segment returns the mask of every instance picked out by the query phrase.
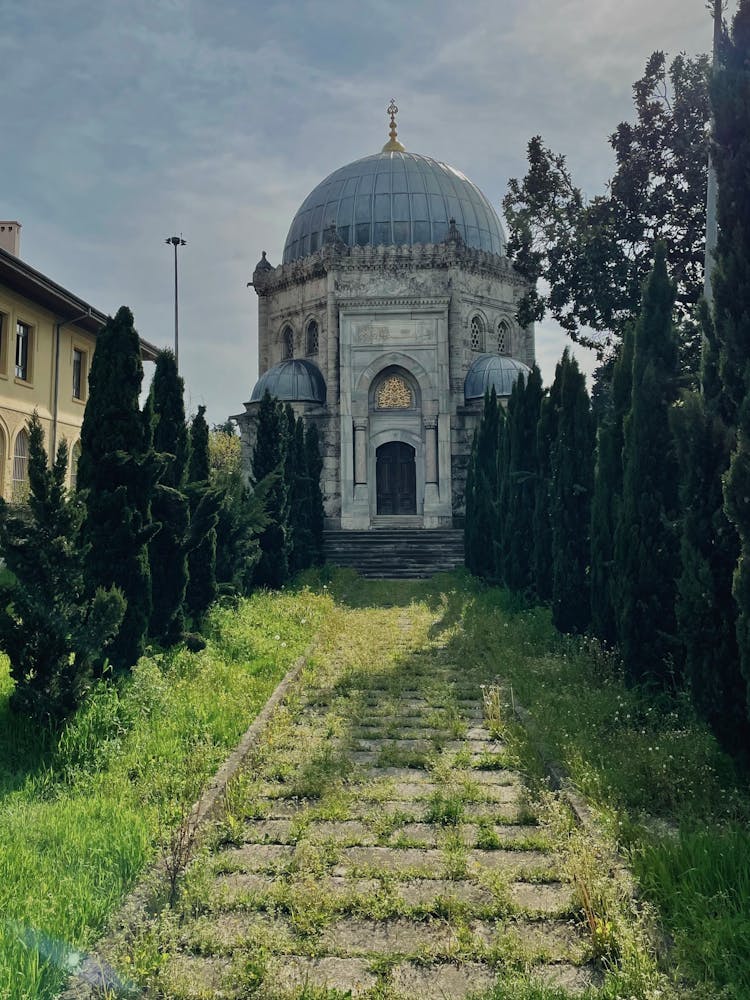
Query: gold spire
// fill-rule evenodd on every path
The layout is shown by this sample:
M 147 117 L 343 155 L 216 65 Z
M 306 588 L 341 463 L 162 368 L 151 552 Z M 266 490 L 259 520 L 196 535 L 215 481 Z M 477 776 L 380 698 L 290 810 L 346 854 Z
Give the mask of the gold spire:
M 389 141 L 382 147 L 382 152 L 406 152 L 405 148 L 401 142 L 397 139 L 397 130 L 395 117 L 398 112 L 398 108 L 393 98 L 386 112 L 390 117 L 390 122 Z

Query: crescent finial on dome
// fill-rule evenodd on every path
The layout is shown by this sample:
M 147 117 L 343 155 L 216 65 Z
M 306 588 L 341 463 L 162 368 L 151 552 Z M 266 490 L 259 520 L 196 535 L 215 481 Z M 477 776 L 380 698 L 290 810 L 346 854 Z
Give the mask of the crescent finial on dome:
M 382 147 L 382 152 L 405 152 L 406 150 L 402 143 L 397 138 L 396 115 L 398 112 L 398 108 L 393 97 L 390 104 L 387 109 L 387 113 L 390 117 L 389 141 Z

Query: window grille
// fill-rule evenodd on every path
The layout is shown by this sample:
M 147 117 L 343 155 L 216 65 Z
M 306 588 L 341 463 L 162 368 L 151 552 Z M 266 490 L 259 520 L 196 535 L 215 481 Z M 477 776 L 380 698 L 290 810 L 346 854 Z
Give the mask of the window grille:
M 317 355 L 319 350 L 319 328 L 317 322 L 312 321 L 308 324 L 307 331 L 307 355 Z
M 510 355 L 510 337 L 507 323 L 505 321 L 501 321 L 498 326 L 497 331 L 497 353 L 500 355 Z
M 19 321 L 17 323 L 16 348 L 15 371 L 16 377 L 29 382 L 29 361 L 31 334 L 31 328 L 26 324 Z
M 291 327 L 285 327 L 282 336 L 282 342 L 283 360 L 289 360 L 294 358 L 294 335 Z
M 28 460 L 29 456 L 28 435 L 26 430 L 21 430 L 17 436 L 14 450 L 12 496 L 13 501 L 18 503 L 26 501 L 28 495 Z
M 471 350 L 477 352 L 481 352 L 483 349 L 483 325 L 478 316 L 472 317 L 470 330 Z

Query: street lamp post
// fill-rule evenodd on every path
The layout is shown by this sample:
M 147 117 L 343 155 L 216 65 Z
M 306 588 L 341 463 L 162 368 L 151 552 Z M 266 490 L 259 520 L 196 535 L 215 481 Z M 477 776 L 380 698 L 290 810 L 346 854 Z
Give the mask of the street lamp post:
M 176 366 L 178 367 L 178 282 L 177 247 L 186 245 L 186 241 L 180 236 L 172 236 L 165 240 L 165 244 L 171 244 L 174 248 L 174 316 L 175 332 L 174 337 L 175 345 L 174 349 Z

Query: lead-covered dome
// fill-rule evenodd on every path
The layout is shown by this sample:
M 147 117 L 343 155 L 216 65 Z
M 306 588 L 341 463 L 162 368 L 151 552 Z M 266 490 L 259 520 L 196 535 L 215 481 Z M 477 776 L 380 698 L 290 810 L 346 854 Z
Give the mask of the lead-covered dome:
M 437 243 L 447 238 L 450 220 L 454 219 L 459 232 L 468 246 L 499 255 L 504 252 L 505 238 L 499 217 L 485 196 L 463 173 L 446 164 L 415 153 L 386 151 L 357 160 L 334 171 L 308 195 L 292 221 L 283 252 L 283 263 L 289 263 L 316 251 L 324 243 L 324 233 L 334 227 L 338 239 L 349 245 L 393 245 Z
M 472 364 L 465 379 L 464 392 L 466 402 L 483 398 L 485 393 L 494 386 L 498 398 L 506 398 L 510 396 L 514 385 L 522 373 L 527 381 L 531 371 L 525 364 L 511 357 L 491 354 L 480 354 Z
M 315 364 L 303 359 L 289 359 L 273 366 L 261 375 L 252 391 L 250 402 L 259 402 L 267 390 L 271 396 L 283 401 L 312 402 L 322 404 L 326 401 L 326 385 L 322 374 Z

